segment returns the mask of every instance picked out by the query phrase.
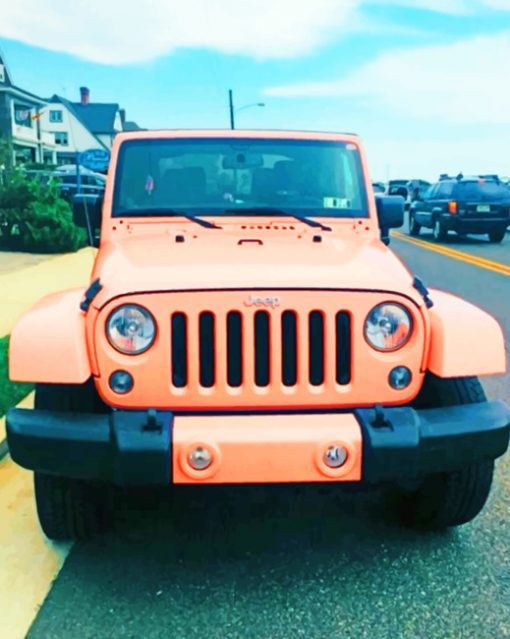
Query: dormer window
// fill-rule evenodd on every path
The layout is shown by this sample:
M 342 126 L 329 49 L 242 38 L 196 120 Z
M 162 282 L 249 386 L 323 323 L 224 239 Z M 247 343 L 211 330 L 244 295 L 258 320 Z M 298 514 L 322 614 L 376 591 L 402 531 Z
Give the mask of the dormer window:
M 5 67 L 4 65 L 0 63 L 0 83 L 5 83 Z

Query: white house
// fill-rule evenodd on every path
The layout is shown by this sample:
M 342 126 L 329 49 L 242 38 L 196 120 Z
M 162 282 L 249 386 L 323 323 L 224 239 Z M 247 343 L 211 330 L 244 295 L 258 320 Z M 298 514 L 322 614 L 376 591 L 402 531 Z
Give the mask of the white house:
M 124 129 L 125 113 L 116 103 L 96 103 L 90 102 L 90 92 L 88 88 L 80 87 L 80 102 L 72 102 L 56 94 L 48 100 L 49 104 L 42 112 L 41 121 L 42 128 L 53 135 L 58 150 L 57 159 L 59 164 L 73 162 L 77 153 L 91 149 L 99 149 L 110 150 L 116 134 Z
M 91 149 L 108 149 L 105 145 L 90 131 L 76 113 L 71 103 L 64 98 L 54 95 L 49 101 L 48 105 L 41 112 L 41 127 L 52 136 L 57 149 L 57 164 L 75 163 L 77 153 Z
M 0 50 L 0 135 L 11 143 L 15 162 L 56 162 L 56 146 L 54 137 L 47 132 L 41 124 L 40 113 L 45 109 L 47 102 L 43 99 L 17 86 L 13 82 L 5 61 Z

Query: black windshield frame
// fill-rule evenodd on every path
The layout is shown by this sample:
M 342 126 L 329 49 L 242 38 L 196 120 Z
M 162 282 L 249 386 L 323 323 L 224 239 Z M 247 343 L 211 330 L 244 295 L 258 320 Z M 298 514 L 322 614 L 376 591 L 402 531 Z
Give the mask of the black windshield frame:
M 339 140 L 300 139 L 296 138 L 218 137 L 209 136 L 201 137 L 192 137 L 167 137 L 131 139 L 123 142 L 120 146 L 116 165 L 111 214 L 113 218 L 127 217 L 131 218 L 142 217 L 167 217 L 163 212 L 159 210 L 152 213 L 148 207 L 144 207 L 142 216 L 136 209 L 122 209 L 119 204 L 120 200 L 121 178 L 124 168 L 126 150 L 133 145 L 142 146 L 164 146 L 174 142 L 179 145 L 188 144 L 195 144 L 206 145 L 223 144 L 255 147 L 267 145 L 310 146 L 351 148 L 355 153 L 355 169 L 358 174 L 358 191 L 361 204 L 361 209 L 329 209 L 318 206 L 281 206 L 291 215 L 295 214 L 311 218 L 346 219 L 370 218 L 370 214 L 365 175 L 359 147 L 351 142 Z M 253 213 L 244 213 L 240 210 L 233 213 L 228 211 L 233 207 L 227 204 L 223 206 L 169 206 L 173 211 L 168 217 L 187 212 L 204 217 L 253 217 Z M 247 210 L 254 207 L 247 205 Z

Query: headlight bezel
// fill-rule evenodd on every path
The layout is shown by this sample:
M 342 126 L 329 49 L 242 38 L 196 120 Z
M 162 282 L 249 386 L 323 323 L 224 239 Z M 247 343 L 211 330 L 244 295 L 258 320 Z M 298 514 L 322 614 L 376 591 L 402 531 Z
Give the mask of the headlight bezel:
M 158 332 L 158 329 L 156 321 L 152 313 L 146 308 L 140 304 L 128 302 L 120 305 L 111 310 L 105 322 L 105 334 L 108 342 L 115 351 L 121 354 L 129 356 L 137 356 L 147 352 L 154 344 L 156 340 Z M 142 348 L 136 350 L 136 351 L 124 349 L 117 342 L 116 344 L 111 334 L 111 322 L 115 314 L 122 310 L 126 310 L 127 309 L 134 309 L 142 313 L 146 318 L 152 322 L 153 332 L 150 341 Z
M 366 342 L 373 350 L 382 353 L 393 353 L 400 350 L 408 345 L 414 333 L 415 325 L 413 315 L 407 307 L 400 302 L 393 300 L 386 300 L 375 305 L 366 315 L 363 325 L 363 335 Z M 369 322 L 369 318 L 378 310 L 386 306 L 393 306 L 404 312 L 409 324 L 408 330 L 404 340 L 397 345 L 390 348 L 378 346 L 370 340 L 367 329 Z

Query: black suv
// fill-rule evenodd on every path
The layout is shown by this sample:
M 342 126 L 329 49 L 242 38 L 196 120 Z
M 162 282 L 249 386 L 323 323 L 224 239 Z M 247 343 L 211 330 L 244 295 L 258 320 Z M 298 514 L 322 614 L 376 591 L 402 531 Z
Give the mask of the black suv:
M 460 175 L 455 178 L 442 175 L 439 181 L 418 197 L 411 205 L 409 215 L 409 234 L 417 237 L 422 227 L 433 228 L 433 238 L 439 242 L 444 240 L 450 230 L 463 234 L 488 234 L 491 242 L 498 243 L 503 240 L 507 228 L 510 224 L 510 189 L 494 175 L 487 176 L 467 177 Z

